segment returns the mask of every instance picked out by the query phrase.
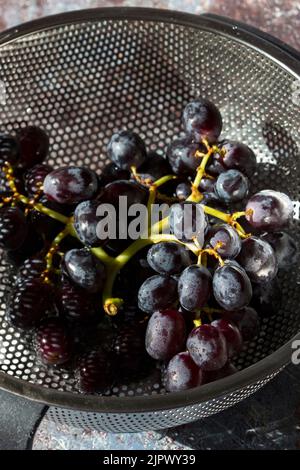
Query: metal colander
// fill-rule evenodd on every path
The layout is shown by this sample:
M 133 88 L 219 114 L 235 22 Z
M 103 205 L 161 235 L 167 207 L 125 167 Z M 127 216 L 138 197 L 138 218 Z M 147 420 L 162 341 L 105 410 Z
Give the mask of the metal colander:
M 50 137 L 51 149 L 48 161 L 55 166 L 72 164 L 88 165 L 99 173 L 107 160 L 106 146 L 113 131 L 122 128 L 134 129 L 144 138 L 148 148 L 163 153 L 171 140 L 181 133 L 180 117 L 183 107 L 189 99 L 200 95 L 209 98 L 220 108 L 224 119 L 223 135 L 249 144 L 258 156 L 259 166 L 252 182 L 254 190 L 269 188 L 286 191 L 295 203 L 295 218 L 291 232 L 297 237 L 299 202 L 299 151 L 296 143 L 299 139 L 300 101 L 299 63 L 295 51 L 289 51 L 284 44 L 272 44 L 274 40 L 220 18 L 205 16 L 201 17 L 158 10 L 113 8 L 69 13 L 32 22 L 0 35 L 0 78 L 5 88 L 5 103 L 1 107 L 1 128 L 9 132 L 28 124 L 36 124 L 46 129 Z M 65 370 L 49 369 L 39 363 L 26 338 L 4 321 L 5 293 L 10 282 L 7 266 L 2 256 L 0 263 L 1 280 L 0 329 L 0 388 L 51 405 L 47 415 L 56 421 L 89 428 L 120 432 L 163 428 L 189 422 L 224 410 L 255 392 L 279 372 L 291 360 L 291 340 L 300 331 L 299 292 L 299 272 L 296 268 L 281 276 L 282 301 L 277 303 L 275 315 L 265 315 L 261 320 L 260 335 L 246 347 L 235 363 L 241 371 L 235 375 L 190 391 L 166 394 L 159 380 L 159 370 L 139 383 L 119 384 L 102 396 L 84 396 L 78 390 L 72 374 Z

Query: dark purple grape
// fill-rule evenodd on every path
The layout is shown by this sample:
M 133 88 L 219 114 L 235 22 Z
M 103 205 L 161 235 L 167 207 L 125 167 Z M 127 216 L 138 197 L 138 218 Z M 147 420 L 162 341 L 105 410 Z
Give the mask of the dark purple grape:
M 167 391 L 172 392 L 185 390 L 193 388 L 202 385 L 202 377 L 203 375 L 201 370 L 195 363 L 188 352 L 181 352 L 173 357 L 169 363 L 166 371 L 165 378 L 165 386 Z
M 40 235 L 36 232 L 31 224 L 27 224 L 27 233 L 25 238 L 21 245 L 17 249 L 11 250 L 6 251 L 6 257 L 10 263 L 17 267 L 18 267 L 28 258 L 39 252 L 44 246 L 44 241 Z
M 192 136 L 196 141 L 200 141 L 204 138 L 211 142 L 217 141 L 222 129 L 222 118 L 219 110 L 212 102 L 206 99 L 197 99 L 187 104 L 183 112 L 183 126 L 186 133 Z
M 241 351 L 242 347 L 243 339 L 242 341 L 242 336 L 237 326 L 233 323 L 224 318 L 222 318 L 212 322 L 211 325 L 217 328 L 224 336 L 226 340 L 228 357 L 229 359 Z
M 48 153 L 49 147 L 49 138 L 45 131 L 40 128 L 36 126 L 28 126 L 28 127 L 20 129 L 18 133 L 17 138 L 19 146 L 20 156 L 20 166 L 24 169 L 30 168 L 39 163 L 42 163 L 46 157 Z
M 204 324 L 192 330 L 187 339 L 187 348 L 193 360 L 202 370 L 208 371 L 221 369 L 226 363 L 228 359 L 226 340 L 223 334 L 218 329 L 211 325 L 208 324 Z
M 117 330 L 117 334 L 113 349 L 115 356 L 115 363 L 117 368 L 116 373 L 119 379 L 122 377 L 130 377 L 141 374 L 145 368 L 148 358 L 145 349 L 145 325 L 140 323 L 136 318 L 134 320 L 126 322 L 119 326 Z
M 105 240 L 100 240 L 97 235 L 97 226 L 100 219 L 97 215 L 97 209 L 99 206 L 99 202 L 95 200 L 93 201 L 85 201 L 79 204 L 76 208 L 74 214 L 74 227 L 79 238 L 82 243 L 88 246 L 98 246 L 104 243 Z
M 103 263 L 97 258 L 87 249 L 73 249 L 64 254 L 64 266 L 68 275 L 74 283 L 92 293 L 102 291 L 106 276 L 106 269 Z
M 155 311 L 149 320 L 147 327 L 145 341 L 146 352 L 153 358 L 157 360 L 170 360 L 174 355 L 183 350 L 186 338 L 186 334 L 185 323 L 181 313 L 176 310 L 171 309 Z
M 139 176 L 144 180 L 146 180 L 149 182 L 153 182 L 164 176 L 172 173 L 171 168 L 167 159 L 160 155 L 155 152 L 149 152 L 147 158 L 141 166 L 139 166 L 138 171 Z
M 19 156 L 19 147 L 17 142 L 15 138 L 10 135 L 0 133 L 0 165 L 2 165 L 6 162 L 10 163 L 12 165 L 16 164 Z
M 51 305 L 52 289 L 51 285 L 44 283 L 41 278 L 25 280 L 21 285 L 17 285 L 13 290 L 7 303 L 6 310 L 6 316 L 8 321 L 14 326 L 24 329 L 30 328 L 36 325 L 45 315 Z
M 216 250 L 219 255 L 223 258 L 227 258 L 232 259 L 236 257 L 239 253 L 241 249 L 241 240 L 238 234 L 235 229 L 231 226 L 227 224 L 221 224 L 213 227 L 209 232 L 208 238 L 210 247 Z M 221 243 L 221 247 L 217 245 Z
M 249 189 L 249 184 L 248 180 L 240 171 L 236 170 L 228 170 L 218 176 L 215 186 L 215 192 L 219 198 L 227 203 L 237 202 L 243 200 L 247 196 Z
M 58 318 L 49 318 L 42 321 L 38 327 L 36 333 L 36 343 L 37 353 L 42 362 L 48 365 L 57 365 L 64 364 L 70 360 L 73 350 L 73 344 L 71 336 L 65 324 Z
M 246 219 L 253 227 L 263 231 L 277 231 L 286 227 L 292 219 L 293 215 L 293 206 L 292 202 L 286 194 L 271 190 L 264 190 L 257 193 L 250 198 L 246 207 Z
M 113 134 L 108 145 L 108 154 L 111 159 L 120 169 L 130 170 L 132 166 L 138 168 L 143 164 L 147 157 L 145 145 L 142 139 L 135 133 L 131 131 L 127 130 L 122 130 L 114 134 Z
M 259 330 L 259 318 L 257 312 L 253 308 L 249 307 L 245 307 L 241 309 L 231 312 L 226 312 L 225 318 L 235 323 L 241 333 L 243 341 L 249 341 L 253 339 L 257 334 Z
M 250 302 L 252 295 L 252 286 L 249 278 L 243 268 L 233 261 L 226 261 L 224 265 L 219 267 L 215 272 L 213 278 L 213 288 L 214 296 L 219 305 L 226 310 L 236 310 L 246 306 Z
M 235 169 L 240 171 L 246 175 L 246 176 L 251 177 L 255 171 L 256 167 L 256 157 L 253 151 L 246 145 L 242 143 L 234 141 L 222 141 L 222 148 L 225 152 L 224 156 L 221 154 L 216 155 L 217 160 L 222 160 L 222 165 L 227 169 Z
M 39 253 L 39 254 L 25 260 L 23 264 L 20 267 L 17 274 L 16 282 L 16 286 L 20 286 L 22 284 L 27 280 L 28 281 L 40 277 L 41 273 L 47 268 L 46 264 L 45 253 Z
M 107 352 L 99 349 L 90 351 L 81 356 L 78 362 L 76 374 L 80 390 L 86 393 L 91 393 L 102 392 L 112 384 L 112 365 L 110 356 Z
M 20 247 L 24 241 L 27 235 L 28 231 L 28 227 L 25 215 L 18 207 L 2 207 L 0 210 L 0 247 L 6 250 L 14 250 Z
M 35 230 L 47 240 L 52 242 L 54 238 L 63 228 L 63 224 L 47 215 L 36 210 L 32 210 L 30 213 L 30 220 Z M 39 201 L 42 205 L 57 212 L 63 213 L 62 206 L 53 201 L 49 201 L 46 196 L 42 196 Z
M 178 282 L 178 290 L 180 303 L 182 307 L 189 311 L 193 311 L 198 309 L 204 306 L 208 300 L 210 296 L 211 292 L 212 281 L 212 277 L 208 269 L 203 266 L 199 265 L 193 265 L 186 268 L 181 275 Z
M 130 217 L 126 218 L 123 214 L 119 214 L 120 207 L 119 205 L 121 195 L 126 202 L 125 212 L 132 204 L 145 204 L 147 201 L 147 190 L 138 185 L 134 182 L 130 181 L 123 181 L 119 180 L 106 185 L 99 199 L 92 201 L 84 201 L 77 206 L 74 213 L 74 226 L 78 236 L 82 243 L 89 246 L 99 246 L 105 243 L 109 237 L 107 230 L 107 216 L 112 216 L 111 223 L 116 230 L 117 242 L 120 237 L 120 232 L 124 232 L 126 236 L 122 238 L 127 240 L 128 224 L 131 220 Z M 107 209 L 107 204 L 113 205 L 117 213 L 110 214 Z M 116 221 L 121 222 L 121 225 L 114 226 Z M 101 220 L 104 221 L 102 227 Z
M 199 190 L 203 192 L 213 193 L 215 189 L 215 185 L 216 181 L 214 178 L 209 178 L 205 177 L 203 178 L 202 178 L 199 186 Z
M 165 274 L 169 275 L 176 274 L 180 273 L 183 269 L 191 264 L 191 258 L 188 250 L 184 246 L 174 242 L 161 242 L 156 244 L 152 245 L 148 252 L 147 256 L 147 260 L 151 268 L 161 274 Z
M 288 269 L 293 265 L 297 264 L 299 258 L 298 255 L 298 249 L 297 244 L 293 238 L 288 234 L 284 232 L 275 232 L 262 235 L 261 239 L 268 242 L 272 247 L 275 253 L 279 269 Z
M 29 196 L 33 197 L 33 196 L 39 192 L 41 187 L 43 184 L 45 177 L 54 169 L 50 165 L 44 164 L 37 164 L 27 171 L 24 176 L 25 182 L 25 188 Z
M 170 165 L 174 173 L 181 176 L 186 175 L 194 176 L 197 169 L 201 162 L 200 158 L 196 157 L 196 152 L 198 151 L 206 153 L 206 147 L 200 143 L 196 143 L 190 138 L 184 138 L 176 139 L 170 144 L 167 150 L 167 157 Z
M 126 170 L 123 170 L 119 168 L 112 162 L 111 162 L 103 168 L 100 178 L 100 183 L 103 187 L 104 186 L 114 181 L 119 180 L 129 180 L 130 178 L 130 172 Z
M 169 218 L 170 229 L 171 233 L 175 235 L 177 239 L 186 242 L 192 241 L 196 237 L 200 246 L 203 246 L 205 233 L 208 224 L 207 219 L 202 206 L 200 204 L 189 202 L 184 202 L 182 203 L 177 203 L 171 206 Z
M 225 365 L 225 366 L 218 370 L 214 371 L 204 371 L 203 374 L 203 384 L 205 384 L 213 382 L 229 376 L 234 374 L 238 372 L 238 370 L 234 365 L 229 362 Z
M 99 203 L 104 204 L 112 204 L 118 210 L 120 196 L 126 197 L 127 205 L 129 207 L 134 204 L 146 204 L 148 196 L 148 191 L 144 188 L 137 184 L 136 182 L 123 180 L 118 180 L 106 185 L 99 199 Z
M 167 308 L 171 306 L 176 302 L 178 298 L 177 289 L 177 281 L 170 277 L 166 277 L 161 275 L 156 275 L 147 279 L 141 286 L 138 293 L 138 305 L 141 310 L 149 314 L 151 314 L 159 309 L 163 309 Z
M 94 197 L 98 189 L 98 178 L 95 172 L 85 167 L 70 166 L 68 167 L 62 167 L 51 172 L 47 175 L 44 181 L 44 193 L 50 201 L 54 201 L 61 204 L 75 204 Z
M 211 158 L 206 167 L 206 171 L 207 173 L 216 177 L 227 170 L 227 168 L 223 165 L 223 161 L 218 153 L 214 153 Z
M 263 283 L 268 282 L 275 278 L 278 270 L 278 266 L 275 254 L 270 244 L 263 240 L 256 237 L 250 237 L 243 240 L 241 250 L 237 258 L 238 263 L 243 267 L 251 280 L 258 283 Z
M 94 319 L 97 315 L 101 315 L 101 300 L 95 296 L 86 292 L 86 290 L 74 285 L 66 279 L 64 279 L 61 286 L 58 296 L 58 300 L 59 304 L 58 307 L 63 317 L 64 317 L 68 320 L 81 323 L 87 323 Z
M 187 199 L 190 196 L 191 192 L 191 183 L 185 182 L 181 182 L 183 183 L 179 183 L 176 188 L 176 196 L 179 200 L 183 201 Z

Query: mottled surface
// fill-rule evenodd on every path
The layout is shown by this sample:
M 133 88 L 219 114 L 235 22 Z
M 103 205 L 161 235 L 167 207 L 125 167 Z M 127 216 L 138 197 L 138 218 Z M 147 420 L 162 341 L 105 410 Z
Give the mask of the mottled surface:
M 300 366 L 289 366 L 285 371 L 250 398 L 234 407 L 216 415 L 191 424 L 159 432 L 155 431 L 135 434 L 115 434 L 78 429 L 65 426 L 57 426 L 44 419 L 37 432 L 34 443 L 34 449 L 107 449 L 111 450 L 142 449 L 164 450 L 187 449 L 300 449 Z
M 300 448 L 300 367 L 291 366 L 276 379 L 252 397 L 239 405 L 220 414 L 193 424 L 162 432 L 151 432 L 136 434 L 113 434 L 77 429 L 64 426 L 57 426 L 44 419 L 35 437 L 34 449 L 189 449 L 263 448 L 270 449 L 286 448 L 291 449 Z M 298 49 L 300 48 L 300 5 L 298 0 L 246 0 L 242 2 L 231 0 L 222 1 L 214 0 L 182 0 L 146 1 L 132 0 L 104 2 L 93 0 L 9 0 L 0 0 L 0 30 L 41 16 L 83 8 L 93 8 L 99 6 L 142 6 L 175 9 L 192 13 L 210 12 L 231 17 L 258 27 L 274 35 Z
M 242 1 L 230 0 L 134 0 L 116 0 L 110 1 L 88 0 L 9 0 L 0 0 L 0 29 L 12 26 L 39 17 L 57 13 L 85 8 L 92 8 L 106 6 L 139 6 L 178 10 L 197 14 L 209 12 L 230 17 L 256 26 L 278 37 L 297 48 L 300 48 L 300 34 L 299 30 L 300 18 L 300 4 L 298 0 L 246 0 Z

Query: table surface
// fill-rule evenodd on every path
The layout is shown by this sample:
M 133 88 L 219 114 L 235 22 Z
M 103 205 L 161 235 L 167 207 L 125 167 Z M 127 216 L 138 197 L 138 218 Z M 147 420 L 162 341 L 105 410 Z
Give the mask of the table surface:
M 215 416 L 187 425 L 159 432 L 149 432 L 134 434 L 113 434 L 102 432 L 91 431 L 56 425 L 44 418 L 36 434 L 33 449 L 104 449 L 109 450 L 124 449 L 244 449 L 300 449 L 300 366 L 289 366 L 284 372 L 253 396 L 240 404 Z M 93 8 L 103 6 L 142 6 L 177 10 L 200 14 L 206 12 L 227 16 L 255 26 L 279 38 L 297 49 L 300 49 L 300 5 L 298 0 L 244 0 L 240 2 L 233 0 L 121 0 L 108 1 L 86 0 L 0 0 L 0 30 L 46 15 L 84 8 Z

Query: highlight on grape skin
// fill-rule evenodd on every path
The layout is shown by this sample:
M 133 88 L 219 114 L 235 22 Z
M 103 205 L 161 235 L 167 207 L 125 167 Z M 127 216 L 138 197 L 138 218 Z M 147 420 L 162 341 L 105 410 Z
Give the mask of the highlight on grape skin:
M 119 129 L 111 137 L 106 150 L 110 161 L 101 171 L 75 165 L 57 168 L 48 165 L 49 138 L 45 130 L 33 125 L 17 130 L 15 134 L 0 133 L 1 196 L 0 219 L 0 246 L 11 263 L 15 282 L 6 301 L 6 319 L 14 327 L 30 336 L 38 357 L 44 366 L 72 368 L 78 389 L 84 393 L 107 393 L 119 379 L 142 380 L 157 367 L 161 370 L 161 385 L 170 393 L 198 387 L 237 373 L 236 360 L 241 350 L 247 351 L 248 344 L 257 336 L 268 292 L 272 294 L 279 272 L 291 269 L 298 261 L 297 244 L 291 232 L 286 232 L 293 217 L 293 205 L 287 194 L 268 188 L 255 193 L 253 187 L 257 165 L 255 154 L 247 143 L 226 138 L 226 126 L 216 105 L 203 97 L 187 103 L 182 114 L 182 133 L 166 143 L 164 152 L 149 149 L 137 131 Z M 153 225 L 148 217 L 146 229 L 137 239 L 119 235 L 134 219 L 133 213 L 124 215 L 119 205 L 120 197 L 125 197 L 131 209 L 140 204 L 151 210 L 154 204 L 164 203 L 170 211 Z M 99 237 L 100 206 L 110 204 L 118 218 L 116 236 Z M 266 293 L 264 299 L 258 298 L 261 291 Z

